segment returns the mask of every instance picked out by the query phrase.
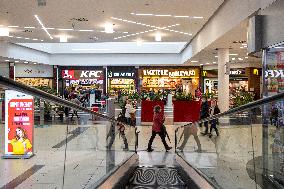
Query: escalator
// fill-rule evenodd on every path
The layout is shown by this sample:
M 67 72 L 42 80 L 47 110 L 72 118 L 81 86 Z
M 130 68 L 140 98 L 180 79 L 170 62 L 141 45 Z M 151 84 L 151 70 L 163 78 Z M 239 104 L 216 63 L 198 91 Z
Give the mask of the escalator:
M 174 167 L 164 166 L 155 166 L 151 167 L 141 166 L 142 167 L 137 167 L 129 181 L 125 187 L 125 188 L 129 189 L 146 188 L 177 188 L 185 189 L 189 188 L 187 185 L 186 180 L 188 180 L 188 178 L 186 178 L 180 174 L 178 168 Z

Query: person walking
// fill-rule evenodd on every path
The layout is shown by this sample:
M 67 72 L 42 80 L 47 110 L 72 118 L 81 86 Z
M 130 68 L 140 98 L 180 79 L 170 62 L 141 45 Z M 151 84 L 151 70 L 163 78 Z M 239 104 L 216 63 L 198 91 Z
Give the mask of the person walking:
M 191 135 L 193 135 L 195 142 L 196 140 L 197 148 L 198 146 L 197 152 L 201 152 L 201 144 L 197 134 L 198 128 L 197 130 L 197 125 L 195 124 L 190 123 L 190 125 L 188 126 L 183 127 L 183 129 L 184 129 L 180 138 L 180 140 L 181 140 L 183 136 L 183 141 L 181 145 L 178 147 L 176 148 L 179 149 L 180 151 L 184 151 L 183 150 L 187 143 Z
M 127 101 L 126 99 L 125 112 L 125 116 L 127 120 L 127 124 L 130 125 L 131 125 L 132 121 L 131 118 L 131 114 L 134 113 L 135 110 L 134 109 L 129 99 Z
M 206 97 L 202 97 L 202 101 L 200 115 L 200 119 L 203 119 L 209 117 L 209 107 L 208 102 Z M 208 121 L 206 121 L 205 123 L 204 121 L 205 131 L 201 134 L 206 135 L 208 134 Z M 202 127 L 202 123 L 201 122 L 200 127 Z
M 173 147 L 168 146 L 165 139 L 165 132 L 163 130 L 163 126 L 165 119 L 165 118 L 162 114 L 161 109 L 162 108 L 158 105 L 154 107 L 153 125 L 152 126 L 152 135 L 148 143 L 148 147 L 147 150 L 148 152 L 152 152 L 153 151 L 152 146 L 153 140 L 154 140 L 156 135 L 158 134 L 159 135 L 166 150 L 167 151 L 171 149 Z
M 71 99 L 71 103 L 72 102 L 78 105 L 81 105 L 81 103 L 78 99 L 77 95 L 72 95 Z M 73 108 L 72 110 L 73 110 L 71 118 L 72 121 L 73 119 L 73 117 L 75 114 L 78 120 L 81 118 L 78 116 L 78 111 L 77 110 Z
M 220 113 L 220 109 L 218 107 L 217 101 L 215 100 L 213 100 L 211 105 L 210 112 L 210 116 L 212 116 Z M 217 135 L 218 136 L 219 136 L 219 132 L 217 128 L 218 119 L 214 119 L 210 121 L 211 126 L 210 127 L 209 138 L 213 137 L 212 136 L 212 130 L 214 129 Z

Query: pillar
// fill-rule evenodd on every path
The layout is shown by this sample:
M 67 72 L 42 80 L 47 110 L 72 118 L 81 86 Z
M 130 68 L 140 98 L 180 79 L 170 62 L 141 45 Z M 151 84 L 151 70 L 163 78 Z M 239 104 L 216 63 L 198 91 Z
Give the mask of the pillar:
M 226 63 L 229 62 L 229 49 L 218 49 L 218 104 L 221 112 L 223 112 L 229 110 L 229 74 L 226 74 Z

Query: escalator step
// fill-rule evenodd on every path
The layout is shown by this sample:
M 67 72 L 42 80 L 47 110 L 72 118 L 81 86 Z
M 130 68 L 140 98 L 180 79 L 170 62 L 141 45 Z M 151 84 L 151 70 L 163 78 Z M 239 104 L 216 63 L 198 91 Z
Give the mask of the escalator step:
M 138 167 L 134 172 L 131 178 L 127 187 L 128 188 L 134 189 L 143 188 L 169 188 L 173 189 L 174 188 L 188 188 L 182 178 L 179 174 L 177 169 L 173 167 Z

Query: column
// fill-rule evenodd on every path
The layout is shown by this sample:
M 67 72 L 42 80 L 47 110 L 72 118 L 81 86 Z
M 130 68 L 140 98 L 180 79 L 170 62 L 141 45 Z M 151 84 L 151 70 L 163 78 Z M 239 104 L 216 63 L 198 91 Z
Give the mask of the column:
M 9 78 L 13 80 L 15 80 L 15 63 L 9 63 Z
M 221 112 L 223 112 L 229 110 L 229 74 L 226 74 L 226 63 L 229 62 L 229 49 L 218 49 L 218 104 Z

